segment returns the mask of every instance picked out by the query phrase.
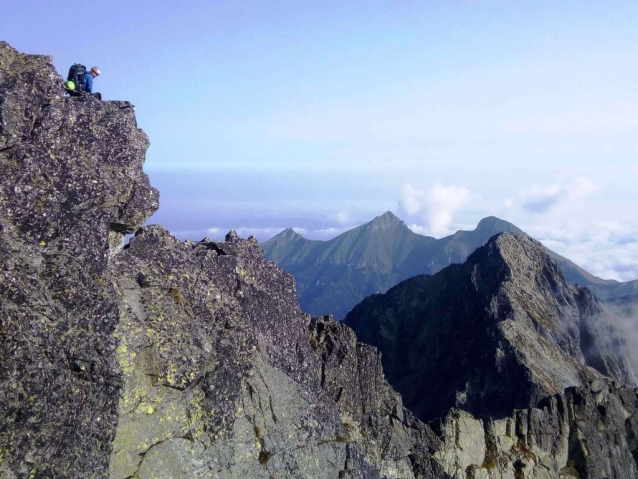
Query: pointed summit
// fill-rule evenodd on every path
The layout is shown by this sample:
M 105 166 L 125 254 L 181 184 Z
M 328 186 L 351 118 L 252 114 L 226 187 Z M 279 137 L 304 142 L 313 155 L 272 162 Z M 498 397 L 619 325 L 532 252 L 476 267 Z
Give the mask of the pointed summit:
M 403 221 L 399 218 L 392 212 L 391 211 L 387 211 L 381 215 L 374 218 L 371 222 L 376 223 L 403 223 Z
M 388 211 L 383 214 L 374 218 L 374 219 L 367 223 L 361 226 L 366 227 L 372 227 L 373 230 L 382 229 L 390 229 L 399 227 L 402 228 L 409 229 L 405 222 L 403 221 L 390 211 Z
M 494 216 L 491 216 L 481 219 L 475 230 L 481 232 L 490 231 L 494 234 L 506 232 L 517 233 L 524 233 L 521 229 L 511 223 L 501 219 Z
M 343 233 L 329 241 L 307 240 L 289 228 L 262 245 L 266 257 L 296 277 L 302 310 L 315 315 L 333 314 L 336 319 L 342 319 L 348 311 L 369 294 L 384 292 L 402 280 L 421 274 L 433 274 L 454 263 L 462 263 L 478 248 L 500 233 L 526 234 L 522 230 L 507 221 L 491 216 L 482 219 L 474 230 L 468 231 L 461 230 L 449 236 L 438 239 L 414 233 L 399 217 L 388 211 L 368 222 Z M 568 283 L 596 287 L 596 293 L 608 297 L 617 289 L 623 295 L 637 294 L 638 283 L 618 283 L 594 277 L 570 261 L 545 248 L 546 252 L 557 262 Z M 603 288 L 610 290 L 607 296 Z
M 273 238 L 279 238 L 277 237 L 288 239 L 292 239 L 303 238 L 303 236 L 295 231 L 292 227 L 288 227 L 280 233 Z
M 270 239 L 260 244 L 266 258 L 278 264 L 280 264 L 288 258 L 293 257 L 307 246 L 309 247 L 315 244 L 316 241 L 307 239 L 297 232 L 290 226 Z
M 269 245 L 284 244 L 301 240 L 306 240 L 303 236 L 295 231 L 292 227 L 288 227 L 270 239 L 264 242 L 262 246 Z

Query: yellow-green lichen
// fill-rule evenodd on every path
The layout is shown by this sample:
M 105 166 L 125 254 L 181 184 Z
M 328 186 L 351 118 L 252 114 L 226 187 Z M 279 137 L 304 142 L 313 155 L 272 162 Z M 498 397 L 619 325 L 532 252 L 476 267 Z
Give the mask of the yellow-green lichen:
M 172 287 L 169 289 L 169 293 L 173 300 L 176 304 L 182 304 L 184 301 L 184 299 L 179 288 Z

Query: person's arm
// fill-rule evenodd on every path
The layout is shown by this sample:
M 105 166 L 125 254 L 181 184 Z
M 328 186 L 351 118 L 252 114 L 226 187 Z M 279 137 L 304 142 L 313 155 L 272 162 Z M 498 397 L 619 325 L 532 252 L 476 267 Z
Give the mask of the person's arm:
M 90 72 L 86 72 L 88 73 L 85 73 L 86 83 L 86 91 L 90 93 L 92 93 L 93 79 L 93 77 Z

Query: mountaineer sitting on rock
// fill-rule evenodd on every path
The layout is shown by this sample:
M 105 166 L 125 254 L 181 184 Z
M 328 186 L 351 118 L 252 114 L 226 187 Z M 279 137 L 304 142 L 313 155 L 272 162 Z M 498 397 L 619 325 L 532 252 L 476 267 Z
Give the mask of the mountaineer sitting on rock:
M 78 63 L 71 66 L 65 84 L 65 88 L 71 96 L 79 96 L 82 92 L 86 92 L 101 100 L 101 94 L 97 92 L 93 94 L 93 79 L 101 74 L 101 72 L 97 66 L 93 66 L 87 75 L 85 66 Z
M 97 66 L 93 66 L 90 71 L 88 75 L 84 75 L 84 90 L 92 94 L 101 100 L 101 93 L 93 93 L 93 79 L 101 74 L 101 72 Z

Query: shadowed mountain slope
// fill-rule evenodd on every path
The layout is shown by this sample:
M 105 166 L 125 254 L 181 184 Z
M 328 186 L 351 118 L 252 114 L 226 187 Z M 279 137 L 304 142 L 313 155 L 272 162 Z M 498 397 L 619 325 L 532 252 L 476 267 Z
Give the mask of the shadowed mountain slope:
M 499 416 L 514 408 L 535 406 L 542 397 L 560 392 L 566 387 L 582 385 L 603 375 L 636 384 L 636 365 L 616 352 L 623 341 L 601 302 L 589 291 L 567 285 L 557 265 L 544 251 L 540 244 L 525 235 L 505 233 L 495 237 L 474 252 L 464 264 L 449 266 L 433 276 L 420 276 L 404 281 L 386 293 L 368 297 L 349 313 L 344 322 L 354 329 L 360 339 L 381 349 L 385 373 L 392 385 L 400 391 L 407 406 L 425 421 L 440 416 L 451 407 L 457 407 L 480 416 Z
M 261 245 L 265 256 L 295 277 L 302 309 L 312 314 L 331 314 L 338 320 L 342 319 L 348 311 L 368 295 L 385 291 L 405 279 L 421 274 L 434 274 L 450 264 L 461 263 L 475 250 L 496 234 L 505 232 L 525 233 L 514 225 L 494 217 L 483 218 L 474 231 L 460 231 L 448 237 L 437 239 L 417 234 L 411 231 L 406 224 L 389 211 L 370 222 L 346 232 L 328 241 L 309 240 L 289 228 Z M 590 286 L 603 298 L 634 294 L 631 284 L 603 280 L 592 275 L 565 258 L 551 251 L 546 250 L 558 264 L 569 283 Z

